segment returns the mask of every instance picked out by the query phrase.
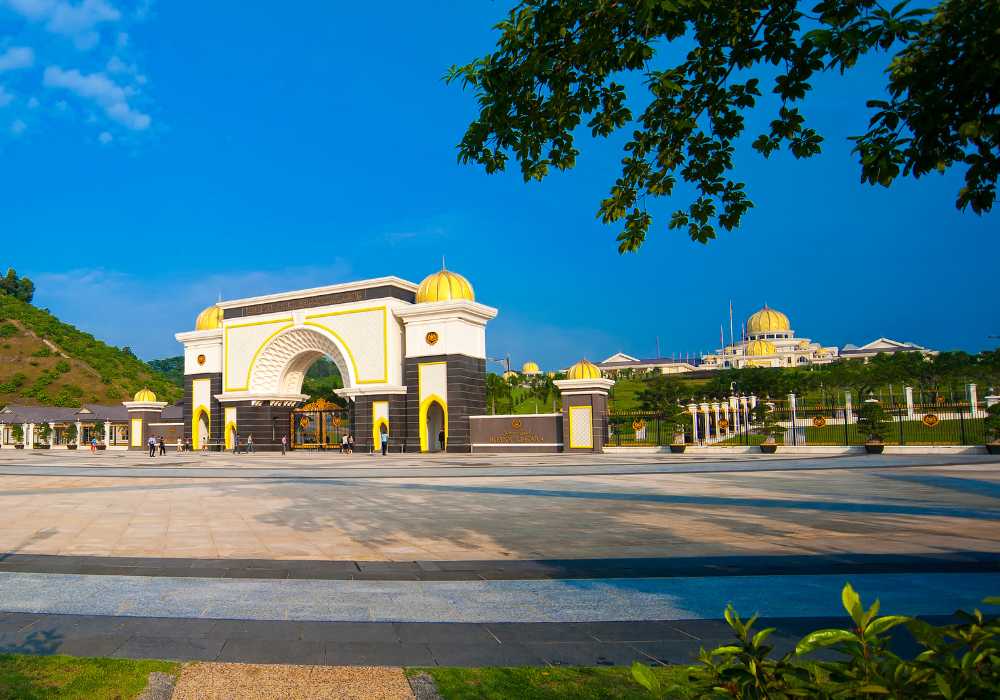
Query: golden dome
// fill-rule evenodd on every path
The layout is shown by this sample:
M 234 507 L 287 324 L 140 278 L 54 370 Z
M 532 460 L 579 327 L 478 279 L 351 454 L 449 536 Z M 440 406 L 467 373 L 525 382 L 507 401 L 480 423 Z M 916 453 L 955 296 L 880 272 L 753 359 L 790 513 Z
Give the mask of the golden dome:
M 785 314 L 770 308 L 765 304 L 763 308 L 749 317 L 747 324 L 747 332 L 752 335 L 760 333 L 790 330 L 790 323 L 788 318 Z
M 530 375 L 534 375 L 541 374 L 541 372 L 538 364 L 532 361 L 528 361 L 523 364 L 521 370 L 523 374 Z
M 503 373 L 502 376 L 503 379 L 509 381 L 514 378 L 518 376 L 518 372 L 508 370 Z
M 473 288 L 466 278 L 462 275 L 443 269 L 426 277 L 420 284 L 416 296 L 416 303 L 462 300 L 475 301 Z
M 598 379 L 602 377 L 601 371 L 599 367 L 586 359 L 582 359 L 571 367 L 567 373 L 567 378 L 571 380 L 592 379 Z
M 143 388 L 134 394 L 133 401 L 138 402 L 156 402 L 157 399 L 155 393 L 147 388 Z
M 772 343 L 766 340 L 754 340 L 747 344 L 746 353 L 747 355 L 756 356 L 771 355 L 776 353 L 776 346 Z
M 196 320 L 195 328 L 197 331 L 210 330 L 214 330 L 222 327 L 223 313 L 222 309 L 217 306 L 213 305 L 201 311 Z

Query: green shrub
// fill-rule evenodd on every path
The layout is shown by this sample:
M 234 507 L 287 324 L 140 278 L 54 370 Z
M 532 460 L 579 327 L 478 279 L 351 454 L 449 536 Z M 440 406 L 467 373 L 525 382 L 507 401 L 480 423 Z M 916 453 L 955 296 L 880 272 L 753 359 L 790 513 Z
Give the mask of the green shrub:
M 17 334 L 18 330 L 16 326 L 10 323 L 5 323 L 0 326 L 0 338 L 8 338 L 13 336 Z
M 776 418 L 776 413 L 773 407 L 764 400 L 760 400 L 752 411 L 752 419 L 754 422 L 753 432 L 766 438 L 777 438 L 785 435 L 785 428 L 779 425 Z
M 71 368 L 70 363 L 64 360 L 60 360 L 55 366 L 55 370 L 60 373 L 64 374 L 69 372 Z
M 23 443 L 24 435 L 23 428 L 21 424 L 14 424 L 11 428 L 11 432 L 15 442 L 19 444 Z
M 842 588 L 842 603 L 851 618 L 850 629 L 822 629 L 804 636 L 795 649 L 776 659 L 771 656 L 773 649 L 766 641 L 775 628 L 755 630 L 756 615 L 744 622 L 730 604 L 724 614 L 735 635 L 736 643 L 700 653 L 700 665 L 691 669 L 686 683 L 664 688 L 640 663 L 632 665 L 633 678 L 655 697 L 767 699 L 772 698 L 946 698 L 1000 698 L 1000 620 L 985 617 L 980 611 L 957 613 L 960 623 L 936 627 L 920 620 L 903 616 L 878 616 L 879 606 L 877 599 L 867 611 L 849 583 Z M 904 624 L 923 650 L 912 659 L 903 659 L 889 650 L 889 630 Z M 839 653 L 835 660 L 814 660 L 808 654 L 823 647 Z M 1000 605 L 1000 598 L 985 599 L 987 605 Z
M 40 358 L 44 358 L 52 356 L 54 354 L 49 348 L 45 347 L 33 353 L 32 352 L 32 357 Z
M 987 415 L 985 419 L 985 428 L 987 441 L 995 441 L 1000 440 L 1000 403 L 997 403 L 987 408 Z
M 880 442 L 884 441 L 888 433 L 891 418 L 885 411 L 880 403 L 875 401 L 866 401 L 859 411 L 857 421 L 858 432 L 869 437 L 866 439 Z

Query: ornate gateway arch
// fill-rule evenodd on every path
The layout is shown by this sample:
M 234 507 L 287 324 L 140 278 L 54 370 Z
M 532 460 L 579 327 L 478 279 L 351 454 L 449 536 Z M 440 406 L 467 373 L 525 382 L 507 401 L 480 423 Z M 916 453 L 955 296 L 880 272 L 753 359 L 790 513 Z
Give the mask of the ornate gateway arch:
M 485 413 L 485 327 L 498 310 L 475 302 L 472 286 L 461 276 L 443 269 L 417 285 L 394 276 L 258 297 L 220 302 L 199 314 L 195 330 L 175 335 L 184 346 L 185 369 L 184 430 L 196 449 L 205 446 L 230 445 L 234 434 L 244 441 L 252 434 L 258 449 L 277 449 L 289 432 L 291 411 L 309 398 L 301 392 L 305 374 L 318 357 L 329 356 L 337 366 L 346 387 L 337 393 L 349 400 L 351 428 L 358 450 L 372 448 L 383 430 L 388 432 L 391 451 L 436 451 L 444 432 L 447 452 L 462 452 L 471 450 L 469 415 Z

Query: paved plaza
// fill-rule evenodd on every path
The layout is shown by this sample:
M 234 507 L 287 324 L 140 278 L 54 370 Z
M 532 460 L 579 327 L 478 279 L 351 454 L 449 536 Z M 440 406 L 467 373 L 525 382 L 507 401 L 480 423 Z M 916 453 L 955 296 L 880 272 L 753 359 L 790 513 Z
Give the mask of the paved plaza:
M 784 646 L 807 629 L 839 623 L 839 587 L 849 579 L 869 601 L 878 595 L 886 612 L 939 616 L 973 606 L 1000 588 L 1000 460 L 984 455 L 717 456 L 611 455 L 541 457 L 274 455 L 194 454 L 151 459 L 134 454 L 5 453 L 0 454 L 0 601 L 0 650 L 267 663 L 423 665 L 673 663 L 690 660 L 701 645 L 722 642 L 729 633 L 717 619 L 726 603 L 775 619 Z

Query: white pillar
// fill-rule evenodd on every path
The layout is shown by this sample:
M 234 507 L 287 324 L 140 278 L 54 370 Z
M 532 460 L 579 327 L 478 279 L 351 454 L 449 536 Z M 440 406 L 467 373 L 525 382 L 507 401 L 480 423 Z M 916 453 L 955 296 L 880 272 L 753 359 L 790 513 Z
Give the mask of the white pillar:
M 731 395 L 729 398 L 730 410 L 733 420 L 733 431 L 738 432 L 740 428 L 739 400 L 737 396 Z
M 728 435 L 732 428 L 732 423 L 729 417 L 729 405 L 727 401 L 720 402 L 720 408 L 722 412 L 722 418 L 726 421 L 727 425 L 724 432 Z
M 55 432 L 56 430 L 54 422 L 49 422 L 49 434 L 48 443 L 50 447 L 55 443 L 56 439 Z
M 688 405 L 688 409 L 692 415 L 693 435 L 693 444 L 698 444 L 699 438 L 697 406 L 693 403 Z
M 852 395 L 850 391 L 845 391 L 845 407 L 846 411 L 845 415 L 850 418 L 852 414 Z
M 911 419 L 914 418 L 913 388 L 910 386 L 906 386 L 904 389 L 905 399 L 906 405 L 907 417 Z
M 714 413 L 715 423 L 715 432 L 716 438 L 721 438 L 721 431 L 719 426 L 720 412 L 720 407 L 718 402 L 712 402 L 712 409 Z
M 75 425 L 76 429 L 76 443 L 78 446 L 82 444 L 82 425 L 81 421 L 76 421 Z
M 24 423 L 22 427 L 23 434 L 23 438 L 25 449 L 33 449 L 33 441 L 32 437 L 33 428 L 33 424 L 29 423 Z
M 970 405 L 971 416 L 975 417 L 977 415 L 978 405 L 977 385 L 974 383 L 969 383 L 967 386 L 967 395 Z
M 104 442 L 105 446 L 110 446 L 111 442 L 111 422 L 106 420 L 104 423 Z

